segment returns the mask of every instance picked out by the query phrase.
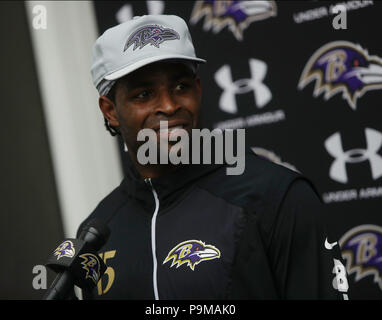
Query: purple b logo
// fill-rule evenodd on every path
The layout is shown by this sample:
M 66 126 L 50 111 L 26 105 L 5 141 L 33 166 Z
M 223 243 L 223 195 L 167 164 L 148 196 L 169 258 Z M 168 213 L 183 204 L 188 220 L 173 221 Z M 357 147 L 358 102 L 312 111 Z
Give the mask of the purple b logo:
M 356 111 L 357 105 L 357 99 L 363 96 L 363 94 L 370 90 L 382 89 L 382 60 L 376 56 L 370 56 L 367 50 L 356 44 L 346 41 L 335 41 L 327 44 L 317 50 L 309 60 L 304 69 L 297 87 L 301 90 L 307 86 L 311 81 L 315 82 L 313 96 L 316 97 L 323 93 L 325 101 L 329 99 L 334 95 L 338 93 L 342 93 L 342 98 L 346 100 L 352 109 Z
M 346 260 L 346 268 L 349 275 L 355 273 L 355 281 L 358 281 L 367 276 L 374 276 L 374 282 L 377 282 L 382 291 L 382 227 L 375 225 L 361 225 L 353 228 L 343 235 L 339 242 L 344 260 Z

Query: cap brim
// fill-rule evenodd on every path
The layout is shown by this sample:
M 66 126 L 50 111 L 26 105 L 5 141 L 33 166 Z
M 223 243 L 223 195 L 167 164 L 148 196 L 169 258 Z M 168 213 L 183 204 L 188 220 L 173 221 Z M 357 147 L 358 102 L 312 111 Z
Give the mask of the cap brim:
M 109 80 L 115 80 L 120 78 L 142 67 L 152 63 L 164 60 L 175 59 L 182 59 L 190 61 L 194 61 L 198 63 L 206 63 L 206 60 L 194 57 L 185 56 L 181 55 L 163 55 L 159 56 L 156 56 L 141 60 L 138 62 L 128 66 L 124 67 L 105 76 L 104 79 Z

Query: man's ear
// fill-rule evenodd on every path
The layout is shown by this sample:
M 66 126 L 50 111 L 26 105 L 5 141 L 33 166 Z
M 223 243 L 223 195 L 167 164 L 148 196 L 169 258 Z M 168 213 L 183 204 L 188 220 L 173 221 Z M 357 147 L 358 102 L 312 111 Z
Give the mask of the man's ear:
M 110 125 L 114 127 L 119 127 L 119 121 L 117 120 L 116 107 L 114 103 L 108 98 L 105 96 L 100 96 L 99 99 L 99 106 L 103 114 L 105 119 L 107 119 Z

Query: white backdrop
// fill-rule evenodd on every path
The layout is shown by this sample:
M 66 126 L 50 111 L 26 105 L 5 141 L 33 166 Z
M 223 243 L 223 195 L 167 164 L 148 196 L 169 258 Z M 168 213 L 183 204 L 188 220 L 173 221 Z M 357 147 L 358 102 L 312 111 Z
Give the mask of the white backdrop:
M 104 128 L 102 115 L 98 107 L 98 95 L 92 83 L 90 74 L 91 56 L 91 47 L 98 36 L 93 5 L 91 1 L 25 1 L 26 8 L 35 57 L 52 158 L 63 223 L 65 237 L 75 237 L 77 229 L 82 220 L 88 216 L 102 198 L 118 185 L 122 178 L 122 172 L 116 139 L 112 138 Z M 46 24 L 41 23 L 45 12 Z

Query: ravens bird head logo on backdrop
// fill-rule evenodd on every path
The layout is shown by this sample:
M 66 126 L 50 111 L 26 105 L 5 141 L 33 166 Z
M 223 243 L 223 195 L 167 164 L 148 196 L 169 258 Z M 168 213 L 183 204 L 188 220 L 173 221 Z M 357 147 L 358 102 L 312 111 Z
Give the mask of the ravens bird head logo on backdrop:
M 370 56 L 367 51 L 360 46 L 346 41 L 337 41 L 326 44 L 316 51 L 309 60 L 304 69 L 298 84 L 299 90 L 303 89 L 306 85 L 315 80 L 315 85 L 313 95 L 316 97 L 324 92 L 324 99 L 328 100 L 334 95 L 342 92 L 342 96 L 353 110 L 356 110 L 358 98 L 362 97 L 365 92 L 371 90 L 382 89 L 382 60 L 376 56 Z
M 343 258 L 346 260 L 346 268 L 349 275 L 355 274 L 355 281 L 358 281 L 367 276 L 373 276 L 374 282 L 378 284 L 382 291 L 382 227 L 375 225 L 360 225 L 346 232 L 339 241 Z

